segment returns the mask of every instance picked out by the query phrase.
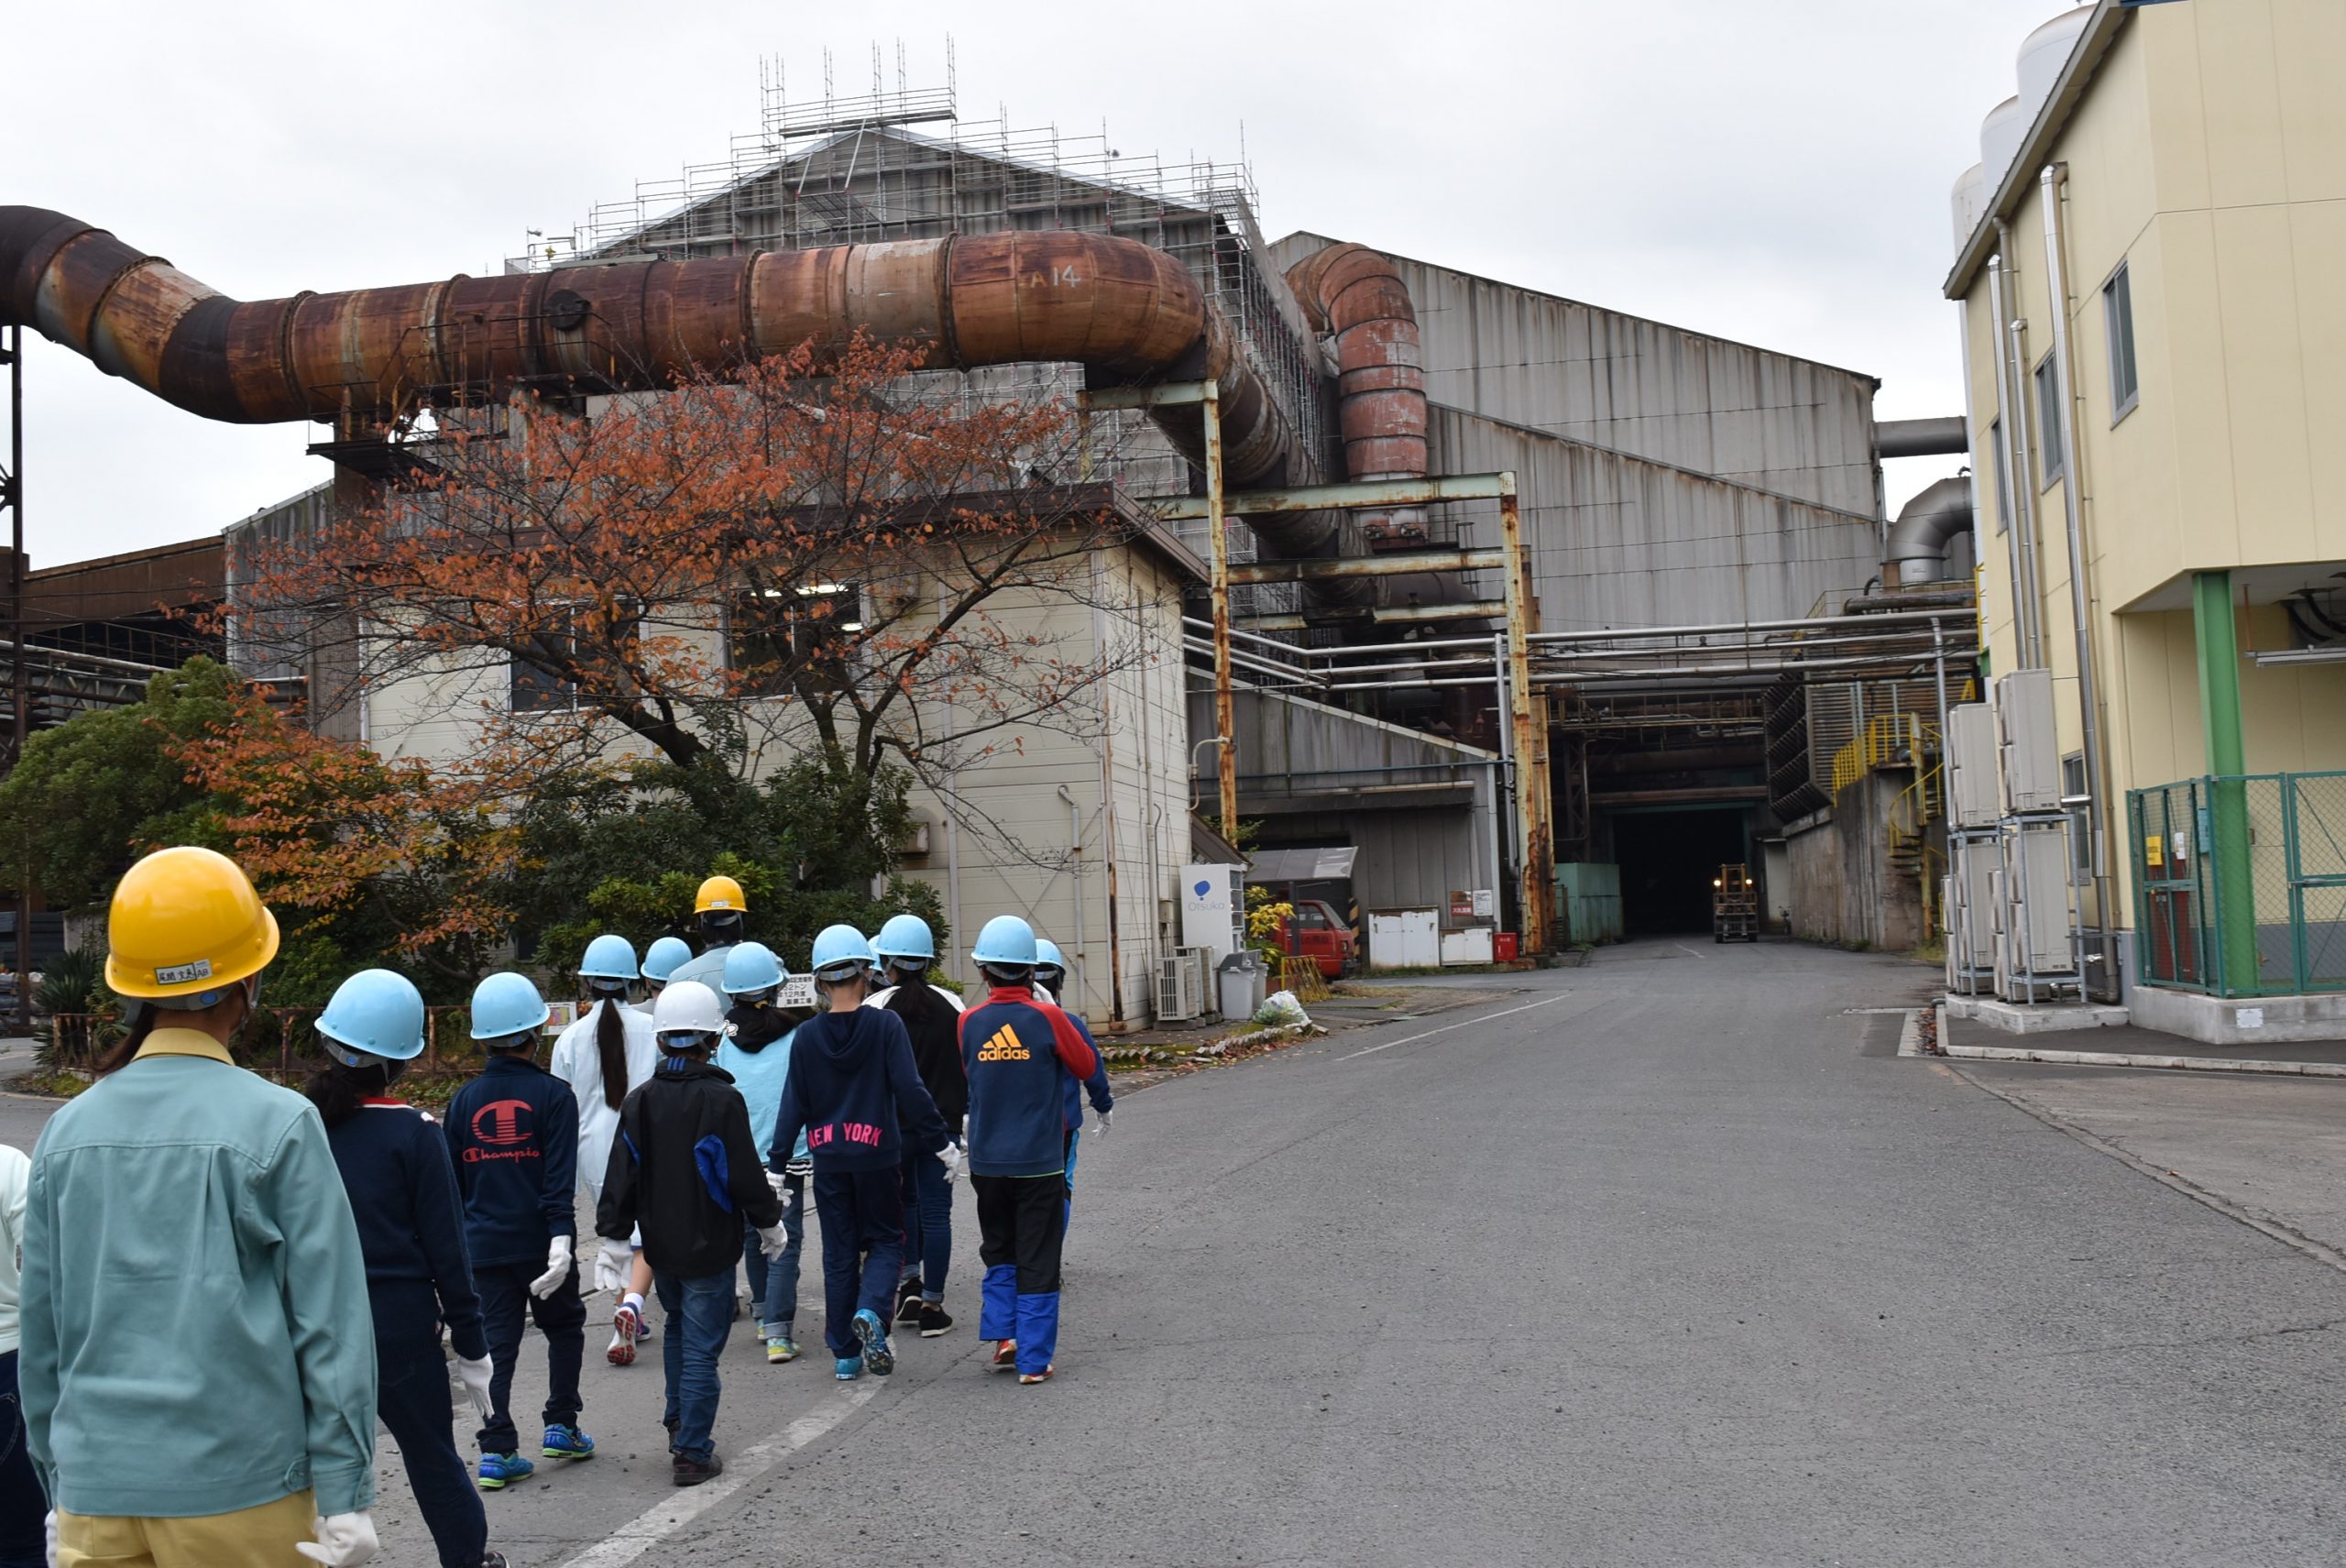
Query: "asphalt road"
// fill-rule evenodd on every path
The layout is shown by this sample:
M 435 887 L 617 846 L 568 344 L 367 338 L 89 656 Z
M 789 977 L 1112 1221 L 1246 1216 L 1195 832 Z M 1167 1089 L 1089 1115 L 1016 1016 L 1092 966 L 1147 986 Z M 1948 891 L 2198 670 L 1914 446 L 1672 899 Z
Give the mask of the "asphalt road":
M 2339 1559 L 2346 1276 L 2153 1180 L 1930 1061 L 1895 1058 L 1896 1017 L 1847 1011 L 1919 1000 L 1931 971 L 1902 961 L 1776 944 L 1720 948 L 1696 938 L 1606 949 L 1585 969 L 1523 976 L 1519 992 L 1149 1088 L 1083 1157 L 1058 1379 L 1033 1389 L 981 1370 L 973 1334 L 906 1345 L 898 1376 L 840 1388 L 818 1358 L 769 1369 L 745 1336 L 729 1351 L 719 1442 L 734 1466 L 722 1484 L 683 1493 L 665 1485 L 655 1365 L 613 1370 L 591 1354 L 585 1424 L 604 1442 L 601 1457 L 488 1500 L 494 1541 L 521 1563 L 599 1568 L 641 1563 L 1391 1564 L 2330 1564 Z M 433 1560 L 386 1448 L 385 1562 Z M 974 1246 L 962 1246 L 950 1306 L 972 1317 Z M 809 1269 L 800 1327 L 819 1328 L 818 1281 Z M 517 1405 L 539 1398 L 543 1374 L 525 1360 Z M 28 1113 L 5 1103 L 0 1137 Z

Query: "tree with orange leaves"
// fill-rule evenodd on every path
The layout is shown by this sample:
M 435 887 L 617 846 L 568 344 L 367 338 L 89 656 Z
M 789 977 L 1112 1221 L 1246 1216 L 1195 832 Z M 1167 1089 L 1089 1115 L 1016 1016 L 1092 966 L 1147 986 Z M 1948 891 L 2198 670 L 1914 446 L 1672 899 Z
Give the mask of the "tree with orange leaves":
M 323 716 L 402 682 L 432 691 L 478 736 L 457 763 L 470 784 L 525 798 L 597 768 L 638 776 L 646 758 L 694 774 L 751 777 L 773 748 L 869 780 L 895 766 L 934 783 L 1022 727 L 1083 724 L 1082 695 L 1113 670 L 1160 653 L 1134 641 L 1110 648 L 1048 630 L 1050 606 L 1097 600 L 1090 554 L 1130 526 L 1105 487 L 1045 481 L 1078 470 L 1076 421 L 1059 404 L 982 400 L 915 371 L 915 353 L 859 339 L 819 378 L 806 351 L 698 375 L 661 394 L 586 400 L 521 396 L 498 408 L 443 411 L 427 439 L 400 449 L 411 471 L 310 538 L 248 550 L 236 564 L 231 638 L 246 646 L 291 641 L 320 680 L 311 704 Z

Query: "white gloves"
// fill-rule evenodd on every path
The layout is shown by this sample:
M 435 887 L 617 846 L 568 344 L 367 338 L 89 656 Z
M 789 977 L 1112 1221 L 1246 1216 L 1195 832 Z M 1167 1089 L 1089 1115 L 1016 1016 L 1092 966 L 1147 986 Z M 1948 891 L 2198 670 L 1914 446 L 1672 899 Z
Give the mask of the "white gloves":
M 779 1257 L 787 1247 L 788 1238 L 784 1225 L 778 1223 L 757 1231 L 762 1255 L 768 1258 Z
M 788 1178 L 785 1174 L 768 1170 L 766 1174 L 766 1179 L 771 1190 L 778 1200 L 786 1199 L 788 1194 Z
M 632 1263 L 632 1250 L 624 1241 L 606 1240 L 599 1250 L 596 1264 L 595 1287 L 597 1290 L 622 1290 L 628 1287 Z
M 1097 1111 L 1097 1129 L 1100 1134 L 1104 1135 L 1110 1129 L 1113 1109 Z
M 45 1546 L 47 1568 L 59 1568 L 59 1530 L 57 1514 L 53 1509 L 46 1514 L 44 1524 L 46 1541 Z
M 530 1283 L 530 1294 L 541 1299 L 547 1299 L 559 1288 L 570 1273 L 573 1263 L 573 1239 L 568 1236 L 554 1236 L 549 1247 L 547 1271 Z
M 953 1182 L 962 1168 L 965 1162 L 964 1151 L 959 1145 L 949 1142 L 937 1152 L 937 1157 L 943 1165 L 945 1181 L 949 1185 Z
M 457 1385 L 474 1405 L 481 1420 L 486 1424 L 491 1414 L 490 1385 L 493 1367 L 492 1358 L 486 1356 L 477 1359 L 456 1357 L 454 1363 Z
M 372 1561 L 379 1549 L 379 1541 L 369 1513 L 363 1511 L 313 1519 L 313 1528 L 318 1543 L 297 1543 L 296 1550 L 304 1556 L 331 1568 L 345 1568 Z

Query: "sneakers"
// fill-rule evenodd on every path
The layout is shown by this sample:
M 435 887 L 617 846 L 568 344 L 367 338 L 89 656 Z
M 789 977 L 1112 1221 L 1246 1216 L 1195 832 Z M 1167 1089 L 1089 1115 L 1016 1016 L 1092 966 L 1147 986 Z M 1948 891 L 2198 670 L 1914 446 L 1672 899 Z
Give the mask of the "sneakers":
M 862 1348 L 861 1358 L 864 1367 L 876 1376 L 887 1376 L 894 1370 L 895 1359 L 887 1333 L 887 1327 L 876 1312 L 869 1309 L 858 1310 L 853 1320 L 853 1331 Z
M 799 1348 L 788 1332 L 766 1336 L 765 1342 L 766 1360 L 772 1365 L 784 1364 L 797 1357 L 800 1353 Z
M 724 1463 L 713 1451 L 706 1460 L 695 1460 L 677 1454 L 672 1461 L 672 1480 L 674 1485 L 680 1487 L 698 1486 L 715 1478 L 724 1472 Z
M 484 1553 L 479 1568 L 509 1568 L 508 1559 L 499 1552 L 489 1551 Z
M 641 1301 L 631 1298 L 624 1301 L 614 1310 L 612 1341 L 607 1351 L 607 1359 L 612 1365 L 632 1365 L 637 1356 L 637 1342 L 648 1335 Z
M 481 1489 L 490 1490 L 501 1489 L 510 1484 L 528 1479 L 534 1472 L 534 1464 L 517 1452 L 504 1454 L 482 1453 L 477 1469 L 477 1484 Z
M 842 1382 L 854 1380 L 860 1377 L 864 1370 L 861 1356 L 839 1357 L 835 1363 L 835 1378 Z
M 900 1323 L 915 1321 L 920 1318 L 923 1303 L 922 1288 L 917 1276 L 901 1281 L 898 1288 L 895 1321 Z
M 1055 1365 L 1048 1365 L 1039 1373 L 1021 1373 L 1018 1377 L 1018 1383 L 1023 1386 L 1039 1385 L 1050 1379 L 1055 1375 Z
M 1003 1370 L 1014 1367 L 1016 1359 L 1016 1342 L 1012 1339 L 1003 1339 L 997 1342 L 990 1360 L 989 1366 L 994 1370 Z
M 924 1301 L 917 1315 L 919 1336 L 926 1338 L 940 1337 L 948 1333 L 953 1326 L 954 1319 L 944 1310 L 940 1303 Z
M 542 1455 L 549 1459 L 566 1460 L 584 1460 L 592 1457 L 595 1452 L 594 1440 L 574 1425 L 554 1424 L 547 1426 L 543 1435 Z

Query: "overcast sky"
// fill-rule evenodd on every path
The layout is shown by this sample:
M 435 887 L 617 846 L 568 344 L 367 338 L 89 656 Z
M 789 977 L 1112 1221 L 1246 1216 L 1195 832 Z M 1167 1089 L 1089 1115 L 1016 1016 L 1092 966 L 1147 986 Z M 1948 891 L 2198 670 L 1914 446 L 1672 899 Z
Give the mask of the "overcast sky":
M 817 92 L 826 45 L 842 93 L 867 90 L 876 27 L 893 83 L 895 40 L 904 41 L 913 86 L 942 85 L 946 34 L 955 36 L 963 115 L 1108 131 L 1122 152 L 1234 157 L 1243 133 L 1270 237 L 1302 227 L 1878 376 L 1881 418 L 1961 412 L 1955 309 L 1936 292 L 1952 259 L 1948 189 L 1977 154 L 1979 119 L 2012 90 L 2016 47 L 2062 0 L 1573 0 L 1225 6 L 714 4 L 476 4 L 443 9 L 133 3 L 24 7 L 12 14 L 5 200 L 64 210 L 246 300 L 495 271 L 532 226 L 563 233 L 593 203 L 726 152 L 729 136 L 756 128 L 759 57 L 780 55 L 793 82 Z M 202 535 L 326 477 L 308 425 L 229 427 L 180 412 L 40 339 L 27 357 L 27 520 L 35 565 L 49 565 Z M 1891 509 L 1954 462 L 1892 464 Z

